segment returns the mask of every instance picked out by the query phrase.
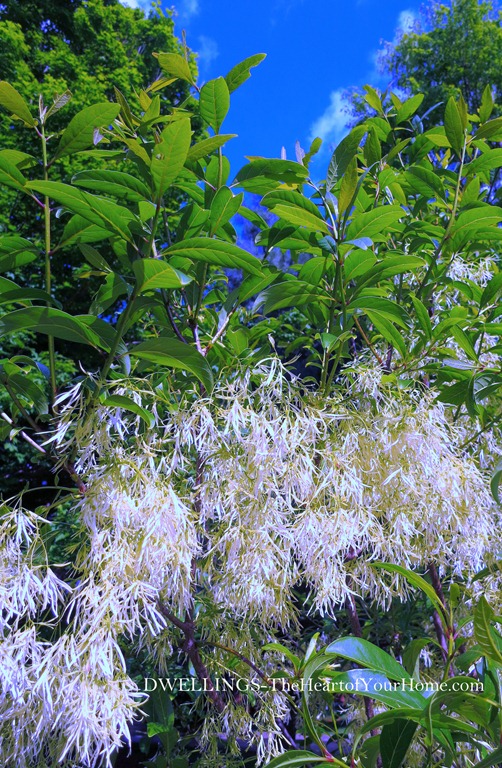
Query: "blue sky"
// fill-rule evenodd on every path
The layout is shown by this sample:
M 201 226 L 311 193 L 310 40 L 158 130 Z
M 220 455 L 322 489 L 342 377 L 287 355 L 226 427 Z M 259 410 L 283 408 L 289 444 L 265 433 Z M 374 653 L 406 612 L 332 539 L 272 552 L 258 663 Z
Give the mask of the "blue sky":
M 223 127 L 223 131 L 240 135 L 226 146 L 233 176 L 245 162 L 245 154 L 279 158 L 283 145 L 288 157 L 294 159 L 297 139 L 306 150 L 312 138 L 319 134 L 324 141 L 323 149 L 313 169 L 316 176 L 323 176 L 332 150 L 345 133 L 347 117 L 343 108 L 342 92 L 348 87 L 368 83 L 384 89 L 388 84 L 377 71 L 376 60 L 384 41 L 393 41 L 399 29 L 411 27 L 418 14 L 419 2 L 403 0 L 179 0 L 163 7 L 174 7 L 176 35 L 185 30 L 189 47 L 199 52 L 200 82 L 225 74 L 237 62 L 254 53 L 263 52 L 267 57 L 242 87 L 232 95 L 231 107 Z M 129 5 L 148 7 L 148 0 L 126 0 Z

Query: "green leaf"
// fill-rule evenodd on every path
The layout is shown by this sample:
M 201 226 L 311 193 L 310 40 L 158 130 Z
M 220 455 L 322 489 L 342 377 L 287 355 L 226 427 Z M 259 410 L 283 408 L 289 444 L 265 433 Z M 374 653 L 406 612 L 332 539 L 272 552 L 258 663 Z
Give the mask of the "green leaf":
M 497 273 L 499 274 L 494 275 L 488 283 L 483 291 L 480 301 L 480 309 L 493 302 L 496 298 L 502 289 L 502 272 Z
M 326 301 L 328 297 L 320 290 L 315 288 L 309 283 L 298 280 L 292 280 L 284 282 L 278 283 L 269 287 L 258 296 L 254 304 L 253 309 L 255 311 L 262 305 L 262 313 L 267 314 L 282 308 L 294 306 L 302 306 L 314 302 Z
M 417 723 L 404 719 L 399 718 L 383 727 L 380 737 L 380 744 L 382 764 L 382 768 L 401 768 L 405 759 L 417 728 Z
M 128 226 L 137 218 L 132 212 L 110 200 L 92 195 L 84 191 L 76 189 L 70 185 L 51 181 L 28 182 L 29 187 L 51 198 L 83 218 L 113 234 L 118 234 L 129 242 L 133 240 Z
M 141 417 L 149 427 L 152 427 L 155 422 L 155 418 L 154 414 L 148 411 L 130 398 L 122 395 L 106 395 L 99 400 L 104 405 L 123 409 L 131 412 Z
M 399 124 L 410 118 L 417 111 L 421 104 L 424 98 L 424 94 L 416 94 L 403 103 L 401 107 L 397 110 L 396 119 L 396 124 Z
M 502 761 L 502 746 L 492 751 L 487 757 L 476 763 L 476 768 L 491 768 L 494 766 L 499 766 Z
M 119 297 L 129 293 L 129 286 L 120 276 L 114 273 L 108 273 L 104 281 L 100 287 L 88 311 L 94 315 L 103 314 L 108 308 L 112 306 Z
M 239 87 L 251 76 L 250 69 L 256 66 L 266 58 L 266 54 L 260 53 L 246 58 L 231 69 L 225 77 L 226 83 L 230 94 Z
M 494 119 L 487 122 L 480 128 L 478 130 L 475 135 L 475 139 L 489 138 L 499 133 L 502 129 L 502 117 L 498 117 Z
M 289 751 L 273 759 L 267 764 L 267 768 L 303 768 L 312 763 L 322 763 L 325 765 L 341 766 L 347 768 L 347 764 L 342 762 L 335 758 L 330 758 L 329 764 L 326 762 L 327 758 L 316 754 L 306 750 Z
M 345 637 L 339 639 L 328 645 L 325 652 L 339 656 L 359 664 L 362 666 L 383 674 L 390 679 L 400 681 L 407 676 L 406 670 L 392 657 L 377 646 L 368 641 L 361 638 L 353 637 Z
M 72 118 L 62 135 L 54 157 L 58 158 L 81 151 L 93 144 L 95 129 L 108 125 L 119 115 L 121 105 L 107 102 L 103 102 L 85 108 Z
M 0 318 L 0 336 L 24 330 L 28 330 L 49 335 L 72 342 L 82 343 L 106 349 L 98 335 L 77 318 L 57 309 L 45 307 L 30 307 L 13 311 Z M 110 332 L 114 330 L 110 327 Z
M 194 161 L 201 159 L 207 156 L 224 145 L 229 140 L 236 137 L 236 134 L 218 134 L 220 135 L 210 137 L 202 140 L 190 147 L 187 157 L 187 160 Z
M 360 143 L 368 129 L 363 125 L 359 125 L 354 128 L 339 144 L 332 155 L 328 169 L 326 183 L 326 188 L 328 192 L 334 187 L 337 182 L 345 173 L 350 163 L 356 154 Z
M 65 227 L 60 241 L 57 246 L 58 249 L 79 243 L 93 243 L 108 239 L 111 235 L 110 231 L 102 226 L 94 224 L 81 216 L 75 215 L 70 218 Z
M 408 708 L 418 708 L 423 709 L 428 700 L 418 691 L 400 688 L 396 680 L 396 689 L 386 676 L 369 669 L 354 669 L 333 675 L 333 679 L 330 683 L 330 689 L 337 684 L 341 684 L 346 688 L 347 684 L 353 685 L 352 691 L 362 695 L 368 696 L 380 702 L 393 709 Z M 408 680 L 409 676 L 405 674 L 404 679 Z M 340 692 L 345 688 L 341 687 Z
M 490 85 L 486 85 L 483 91 L 479 113 L 480 119 L 482 123 L 485 123 L 490 117 L 493 111 L 494 103 L 492 91 L 492 87 Z
M 342 179 L 338 200 L 339 217 L 340 217 L 348 210 L 351 205 L 357 188 L 358 180 L 358 169 L 357 158 L 353 157 L 349 163 Z
M 26 192 L 26 184 L 27 180 L 19 170 L 16 165 L 8 161 L 5 156 L 0 156 L 0 183 L 21 191 Z
M 23 121 L 28 126 L 33 127 L 38 123 L 32 116 L 28 106 L 21 94 L 11 85 L 5 81 L 0 81 L 0 105 L 2 106 L 8 111 Z
M 82 186 L 92 190 L 105 193 L 130 202 L 138 202 L 142 200 L 150 198 L 150 192 L 147 186 L 139 179 L 127 173 L 110 170 L 91 170 L 78 172 L 72 179 L 72 185 Z
M 217 134 L 228 112 L 230 101 L 229 89 L 225 80 L 222 76 L 209 81 L 202 87 L 200 94 L 200 114 L 203 119 Z
M 179 256 L 217 266 L 236 269 L 241 269 L 252 274 L 262 276 L 261 263 L 256 257 L 233 244 L 210 238 L 200 237 L 195 237 L 174 244 L 165 251 L 166 256 Z
M 270 182 L 274 181 L 292 185 L 298 185 L 302 184 L 308 176 L 308 169 L 301 164 L 291 161 L 279 159 L 257 158 L 259 159 L 252 159 L 249 163 L 242 167 L 235 178 L 235 181 L 241 186 L 250 191 L 257 189 L 263 178 L 269 184 L 264 192 L 268 192 L 274 185 L 270 186 Z
M 209 220 L 211 225 L 210 231 L 210 235 L 213 235 L 238 212 L 243 200 L 243 193 L 234 196 L 230 188 L 223 186 L 216 193 L 211 203 Z
M 397 349 L 403 358 L 405 358 L 407 354 L 407 347 L 403 338 L 399 332 L 392 323 L 388 319 L 377 312 L 367 310 L 366 313 L 368 317 L 377 330 L 389 344 Z
M 30 241 L 16 235 L 9 235 L 0 237 L 0 273 L 14 270 L 37 259 L 37 250 Z
M 491 149 L 479 156 L 466 166 L 465 172 L 466 176 L 476 173 L 485 173 L 491 170 L 502 166 L 502 148 L 497 148 L 495 149 Z
M 484 596 L 481 596 L 474 610 L 474 636 L 484 655 L 497 664 L 502 665 L 502 639 L 495 631 L 491 624 L 494 619 L 494 612 Z
M 175 78 L 184 80 L 192 85 L 196 84 L 195 82 L 188 63 L 184 57 L 174 53 L 160 53 L 156 55 L 162 70 L 169 76 Z
M 418 588 L 425 593 L 441 616 L 446 617 L 445 608 L 432 586 L 424 579 L 420 575 L 401 566 L 388 563 L 378 562 L 372 562 L 371 566 L 401 575 L 413 586 Z
M 133 269 L 137 283 L 137 289 L 139 293 L 144 293 L 147 291 L 161 288 L 166 289 L 176 289 L 181 288 L 190 283 L 192 278 L 180 272 L 172 267 L 167 263 L 158 259 L 150 258 L 148 259 L 139 259 L 133 262 Z
M 348 307 L 349 312 L 359 309 L 366 313 L 369 311 L 376 313 L 381 317 L 397 324 L 404 329 L 408 329 L 408 317 L 404 310 L 396 303 L 387 299 L 377 296 L 368 296 L 364 295 L 351 301 Z
M 11 290 L 0 290 L 0 304 L 18 303 L 28 305 L 30 305 L 32 301 L 42 301 L 61 306 L 51 295 L 40 289 L 23 287 L 18 287 Z
M 455 250 L 459 249 L 470 239 L 476 238 L 478 230 L 489 227 L 495 227 L 502 219 L 502 210 L 499 206 L 485 204 L 468 210 L 461 213 L 451 229 L 451 247 Z
M 191 140 L 191 125 L 189 119 L 185 118 L 168 124 L 161 133 L 161 142 L 154 147 L 151 165 L 151 171 L 158 199 L 160 198 L 181 172 L 187 157 Z
M 401 207 L 397 205 L 390 205 L 378 207 L 369 211 L 355 215 L 346 231 L 346 240 L 351 241 L 364 237 L 372 238 L 386 230 L 398 221 L 405 213 Z
M 207 391 L 211 391 L 213 384 L 213 377 L 211 369 L 207 361 L 194 347 L 169 337 L 160 337 L 132 346 L 128 353 L 133 357 L 160 365 L 188 371 L 194 374 L 197 379 L 201 382 Z
M 290 205 L 278 204 L 273 209 L 274 213 L 286 222 L 299 226 L 305 226 L 309 231 L 316 232 L 321 232 L 328 235 L 330 231 L 326 223 L 318 213 L 314 214 L 307 210 Z
M 432 336 L 432 327 L 431 322 L 428 311 L 425 306 L 420 299 L 413 295 L 410 296 L 414 307 L 418 322 L 427 339 L 431 340 Z
M 499 505 L 502 503 L 499 494 L 499 488 L 502 481 L 502 461 L 497 464 L 494 473 L 491 479 L 490 487 L 492 495 Z
M 451 145 L 458 155 L 461 156 L 464 144 L 464 129 L 460 113 L 454 98 L 450 97 L 445 108 L 444 121 L 444 126 L 446 135 Z

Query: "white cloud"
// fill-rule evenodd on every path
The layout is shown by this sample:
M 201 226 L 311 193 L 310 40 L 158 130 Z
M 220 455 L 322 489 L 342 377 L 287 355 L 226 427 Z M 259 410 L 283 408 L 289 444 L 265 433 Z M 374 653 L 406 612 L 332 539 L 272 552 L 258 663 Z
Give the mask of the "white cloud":
M 398 19 L 397 29 L 396 31 L 397 35 L 410 33 L 414 28 L 417 21 L 417 16 L 411 9 L 407 9 L 400 12 Z
M 329 142 L 336 144 L 347 132 L 347 124 L 349 119 L 349 115 L 347 111 L 347 104 L 343 94 L 343 90 L 339 89 L 330 93 L 330 103 L 322 115 L 315 120 L 311 126 L 310 133 L 310 142 L 317 136 L 322 138 L 325 145 Z
M 198 38 L 198 44 L 197 51 L 199 65 L 207 66 L 219 56 L 219 50 L 216 41 L 211 38 L 201 34 Z
M 140 9 L 147 13 L 150 9 L 152 0 L 121 0 L 122 4 L 128 7 L 135 9 Z
M 192 17 L 197 15 L 200 11 L 199 0 L 181 0 L 175 3 L 173 7 L 176 15 L 181 23 L 186 24 Z

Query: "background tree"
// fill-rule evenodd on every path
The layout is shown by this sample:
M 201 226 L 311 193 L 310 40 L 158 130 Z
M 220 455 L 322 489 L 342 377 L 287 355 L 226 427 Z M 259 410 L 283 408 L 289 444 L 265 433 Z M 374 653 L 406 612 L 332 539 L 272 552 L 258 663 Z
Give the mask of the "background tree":
M 453 0 L 448 4 L 435 2 L 422 8 L 420 16 L 413 29 L 401 35 L 396 45 L 388 42 L 380 59 L 380 70 L 392 80 L 392 87 L 397 86 L 410 94 L 424 93 L 424 99 L 421 109 L 422 114 L 439 103 L 446 103 L 450 96 L 457 97 L 462 93 L 470 113 L 475 113 L 480 107 L 484 89 L 488 85 L 492 87 L 495 103 L 495 114 L 500 112 L 502 93 L 502 71 L 500 67 L 502 56 L 502 43 L 501 12 L 496 2 L 473 0 Z M 368 114 L 368 104 L 364 100 L 364 94 L 359 90 L 354 90 L 351 95 L 351 101 L 356 115 Z M 437 111 L 435 119 L 440 118 L 441 110 Z

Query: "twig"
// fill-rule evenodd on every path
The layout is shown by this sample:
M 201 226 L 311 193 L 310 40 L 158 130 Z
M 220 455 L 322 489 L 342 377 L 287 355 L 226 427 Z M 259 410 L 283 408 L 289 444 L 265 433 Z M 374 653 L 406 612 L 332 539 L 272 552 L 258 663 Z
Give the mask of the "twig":
M 354 321 L 357 327 L 363 338 L 367 344 L 370 350 L 377 360 L 382 367 L 384 367 L 384 361 L 376 351 L 372 345 L 369 339 L 363 329 L 355 314 L 354 317 Z
M 200 681 L 203 683 L 204 690 L 207 694 L 218 712 L 222 713 L 225 705 L 223 700 L 215 688 L 208 670 L 203 661 L 200 655 L 198 645 L 195 638 L 195 625 L 191 617 L 184 621 L 180 620 L 168 609 L 159 600 L 157 604 L 162 615 L 182 631 L 185 638 L 181 649 L 186 653 L 190 660 Z
M 34 448 L 43 455 L 47 455 L 47 451 L 41 446 L 32 439 L 24 430 L 20 430 L 18 433 L 28 444 Z M 3 420 L 7 422 L 10 426 L 14 426 L 14 422 L 5 412 L 1 412 L 0 415 Z

